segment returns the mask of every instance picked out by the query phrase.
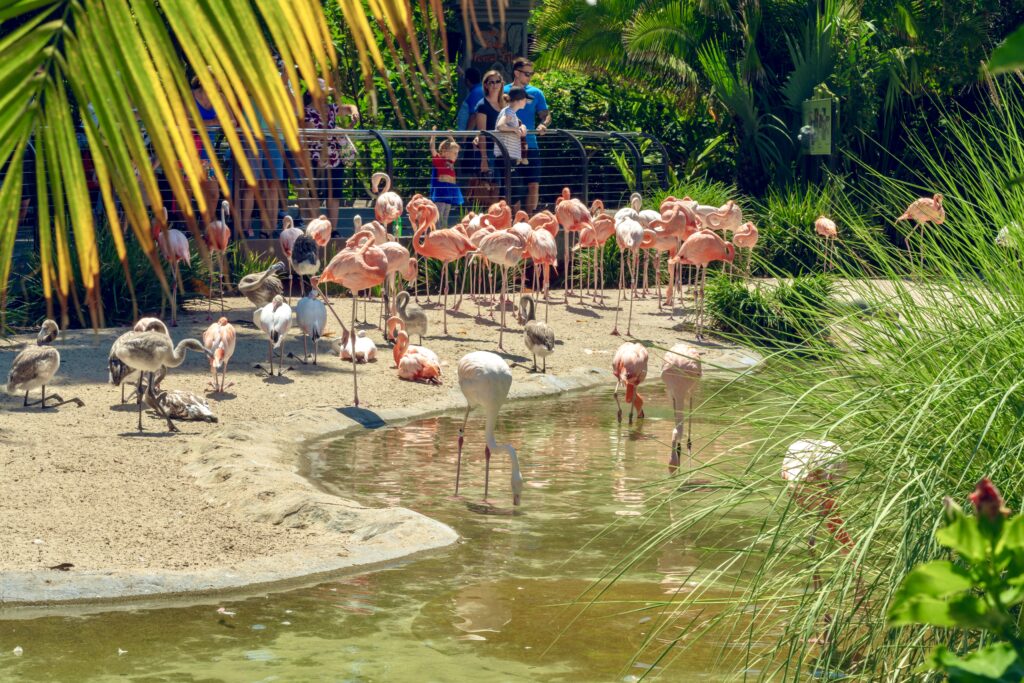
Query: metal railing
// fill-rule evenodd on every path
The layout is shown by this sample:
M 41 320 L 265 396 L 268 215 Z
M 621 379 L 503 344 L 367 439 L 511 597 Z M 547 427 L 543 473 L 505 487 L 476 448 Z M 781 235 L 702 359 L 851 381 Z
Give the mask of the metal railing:
M 298 158 L 268 137 L 264 148 L 247 155 L 260 181 L 253 187 L 246 186 L 222 134 L 211 128 L 215 154 L 231 180 L 232 224 L 240 237 L 274 236 L 280 229 L 282 213 L 290 213 L 299 225 L 324 212 L 332 218 L 337 236 L 352 234 L 352 216 L 359 213 L 371 218 L 373 197 L 369 184 L 373 172 L 384 171 L 392 178 L 392 189 L 407 199 L 417 193 L 430 197 L 432 165 L 429 140 L 434 137 L 438 144 L 449 135 L 461 146 L 456 176 L 465 201 L 461 207 L 453 207 L 448 221 L 455 224 L 466 211 L 477 210 L 498 199 L 531 203 L 529 184 L 536 181 L 536 209 L 551 208 L 564 187 L 587 203 L 599 197 L 609 208 L 624 205 L 632 192 L 649 192 L 669 186 L 668 152 L 655 136 L 633 132 L 552 129 L 536 136 L 537 147 L 526 150 L 528 165 L 504 165 L 500 173 L 495 173 L 495 150 L 507 157 L 509 153 L 500 139 L 491 132 L 353 129 L 302 129 L 299 136 L 307 159 Z M 172 224 L 184 222 L 184 211 L 174 200 L 162 168 L 157 177 Z M 19 224 L 19 238 L 32 238 L 36 227 L 34 196 L 27 196 L 28 211 Z M 487 141 L 489 174 L 481 174 L 480 153 L 473 141 L 479 136 Z M 102 213 L 102 203 L 93 187 L 96 214 Z M 25 163 L 24 173 L 34 179 L 35 169 L 31 163 Z M 220 190 L 211 187 L 210 199 L 220 200 Z M 337 158 L 337 167 L 328 167 Z

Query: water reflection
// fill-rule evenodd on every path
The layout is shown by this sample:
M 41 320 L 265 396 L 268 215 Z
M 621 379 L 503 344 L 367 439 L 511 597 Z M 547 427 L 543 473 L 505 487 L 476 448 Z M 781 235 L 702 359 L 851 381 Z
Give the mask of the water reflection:
M 646 405 L 647 419 L 637 425 L 617 425 L 610 390 L 580 396 L 506 405 L 497 425 L 499 440 L 517 446 L 526 483 L 520 515 L 477 515 L 466 504 L 479 502 L 483 491 L 483 420 L 471 415 L 463 461 L 463 497 L 453 497 L 458 416 L 429 418 L 408 425 L 365 431 L 328 445 L 318 459 L 317 476 L 328 490 L 372 504 L 407 506 L 452 525 L 462 539 L 448 549 L 369 574 L 345 577 L 308 588 L 199 606 L 111 613 L 77 618 L 45 617 L 22 621 L 0 621 L 0 679 L 25 681 L 142 679 L 153 680 L 454 681 L 621 681 L 644 672 L 630 662 L 638 651 L 641 665 L 655 661 L 662 646 L 680 635 L 680 624 L 709 624 L 715 613 L 706 611 L 666 622 L 670 610 L 635 611 L 638 606 L 693 590 L 698 554 L 695 538 L 679 538 L 656 549 L 588 610 L 573 601 L 593 594 L 594 581 L 613 569 L 626 548 L 685 513 L 685 501 L 657 506 L 648 484 L 664 477 L 672 426 L 670 411 L 653 400 Z M 715 680 L 717 651 L 704 645 L 662 662 L 673 680 Z M 710 408 L 694 420 L 695 440 L 703 445 L 733 401 L 723 392 L 720 409 Z M 492 457 L 492 499 L 500 505 L 510 504 L 508 458 Z M 701 532 L 721 538 L 743 533 L 739 511 L 735 518 Z M 701 450 L 699 459 L 717 458 L 728 443 Z M 741 568 L 725 567 L 723 585 L 730 586 Z M 25 649 L 22 657 L 7 656 L 17 644 Z M 236 614 L 229 617 L 216 611 L 221 606 Z

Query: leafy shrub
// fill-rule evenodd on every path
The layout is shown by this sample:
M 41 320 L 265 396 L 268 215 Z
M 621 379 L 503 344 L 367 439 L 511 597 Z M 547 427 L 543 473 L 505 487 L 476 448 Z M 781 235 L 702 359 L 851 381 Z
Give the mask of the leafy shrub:
M 770 347 L 800 346 L 810 339 L 821 335 L 828 321 L 829 300 L 832 287 L 831 279 L 821 275 L 801 277 L 771 287 L 759 284 L 751 290 L 744 281 L 720 275 L 713 278 L 706 287 L 706 310 L 714 325 L 721 331 L 758 345 Z
M 798 275 L 822 270 L 823 263 L 823 244 L 814 231 L 814 222 L 821 214 L 830 215 L 831 187 L 825 186 L 792 187 L 782 190 L 771 188 L 755 208 L 756 220 L 759 232 L 758 256 L 761 264 L 770 264 L 768 271 L 781 274 Z

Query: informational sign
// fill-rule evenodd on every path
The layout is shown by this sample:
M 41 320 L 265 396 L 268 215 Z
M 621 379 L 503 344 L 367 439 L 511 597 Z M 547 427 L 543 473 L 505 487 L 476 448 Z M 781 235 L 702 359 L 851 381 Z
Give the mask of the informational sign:
M 833 99 L 829 98 L 804 100 L 802 112 L 804 130 L 809 130 L 810 143 L 807 152 L 811 155 L 830 155 L 832 151 L 832 113 Z

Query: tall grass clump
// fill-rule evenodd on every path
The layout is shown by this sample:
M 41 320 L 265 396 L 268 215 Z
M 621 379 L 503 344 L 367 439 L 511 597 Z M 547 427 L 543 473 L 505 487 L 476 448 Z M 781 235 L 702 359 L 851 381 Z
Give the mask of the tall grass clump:
M 742 279 L 720 275 L 715 277 L 707 284 L 705 305 L 712 324 L 725 335 L 764 347 L 775 348 L 793 348 L 804 346 L 809 338 L 817 337 L 825 332 L 830 320 L 830 311 L 833 307 L 830 297 L 832 287 L 830 278 L 821 275 L 803 276 L 775 284 L 759 283 L 752 288 Z
M 770 188 L 755 208 L 760 238 L 758 251 L 762 263 L 772 264 L 774 273 L 796 275 L 820 271 L 822 267 L 821 251 L 815 242 L 806 238 L 813 233 L 814 222 L 818 216 L 830 214 L 832 209 L 832 195 L 836 191 L 830 182 L 822 186 L 809 185 L 804 187 L 792 186 L 785 189 Z
M 1024 87 L 1014 82 L 996 91 L 993 105 L 981 113 L 947 110 L 944 128 L 930 137 L 914 137 L 905 165 L 917 178 L 912 184 L 864 168 L 858 183 L 833 196 L 833 214 L 844 236 L 856 238 L 864 251 L 852 254 L 841 241 L 835 272 L 842 296 L 864 302 L 857 312 L 835 307 L 828 337 L 807 337 L 817 360 L 808 363 L 806 355 L 783 350 L 770 357 L 761 372 L 741 379 L 749 396 L 726 417 L 705 416 L 711 424 L 726 422 L 719 430 L 750 435 L 741 446 L 718 446 L 714 439 L 695 444 L 699 472 L 683 474 L 712 480 L 712 486 L 680 487 L 678 475 L 662 494 L 678 513 L 608 575 L 612 579 L 640 566 L 667 543 L 682 543 L 696 555 L 679 592 L 647 607 L 657 616 L 642 657 L 652 675 L 691 648 L 716 648 L 720 662 L 748 680 L 910 680 L 935 644 L 962 654 L 984 640 L 983 634 L 926 627 L 887 628 L 884 615 L 903 578 L 916 564 L 947 556 L 934 537 L 943 495 L 963 503 L 977 480 L 986 475 L 1004 490 L 1008 506 L 1019 511 L 1024 504 L 1024 275 L 1019 248 L 996 246 L 997 231 L 1024 216 L 1024 185 L 1007 182 L 1024 174 Z M 797 500 L 780 476 L 786 446 L 798 439 L 829 439 L 842 447 L 847 471 L 826 486 L 835 507 L 829 514 Z M 886 233 L 914 228 L 895 220 L 913 199 L 937 192 L 945 195 L 946 224 L 925 226 L 923 265 L 905 250 Z M 837 517 L 850 541 L 834 530 Z

